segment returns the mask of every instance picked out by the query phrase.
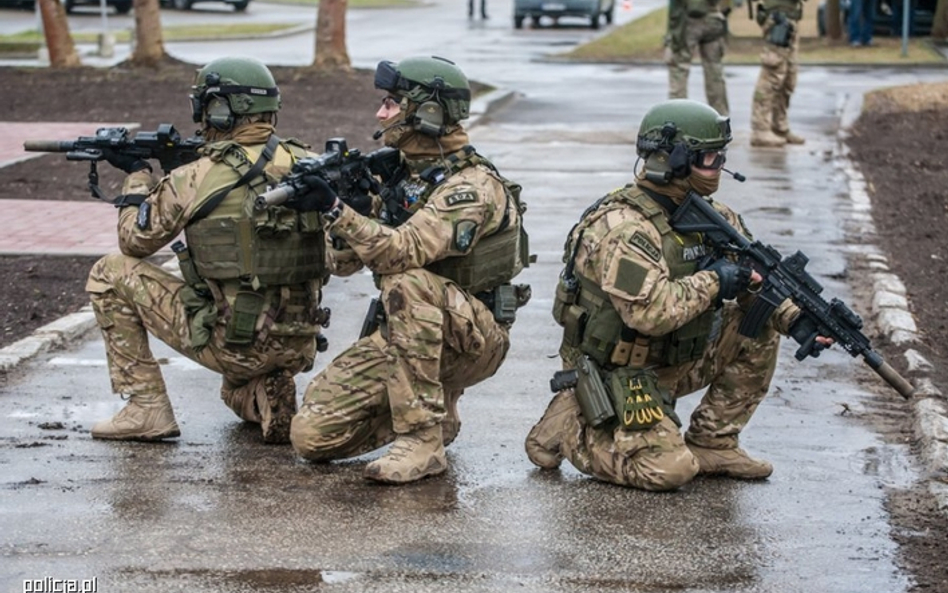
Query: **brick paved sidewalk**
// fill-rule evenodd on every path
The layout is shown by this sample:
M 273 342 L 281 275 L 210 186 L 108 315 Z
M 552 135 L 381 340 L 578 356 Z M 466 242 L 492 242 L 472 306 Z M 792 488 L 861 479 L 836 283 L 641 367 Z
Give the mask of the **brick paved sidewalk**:
M 91 197 L 83 201 L 50 201 L 17 199 L 13 196 L 2 195 L 0 201 L 0 220 L 4 221 L 4 232 L 0 238 L 0 254 L 26 254 L 35 253 L 67 255 L 101 255 L 117 250 L 116 222 L 117 212 L 112 206 Z M 138 124 L 118 123 L 0 122 L 0 168 L 26 159 L 38 157 L 45 153 L 28 153 L 22 149 L 25 140 L 63 140 L 92 135 L 98 127 L 124 126 L 134 130 Z

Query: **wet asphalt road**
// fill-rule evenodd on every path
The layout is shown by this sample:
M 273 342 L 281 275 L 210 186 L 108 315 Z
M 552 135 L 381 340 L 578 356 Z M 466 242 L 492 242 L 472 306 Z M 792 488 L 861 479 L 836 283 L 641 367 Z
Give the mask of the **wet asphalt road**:
M 23 579 L 97 577 L 98 591 L 480 591 L 895 592 L 907 590 L 912 576 L 899 567 L 884 504 L 887 488 L 905 488 L 918 478 L 905 447 L 886 444 L 862 417 L 897 397 L 858 363 L 837 350 L 799 364 L 785 342 L 771 395 L 761 406 L 741 441 L 748 450 L 775 463 L 774 477 L 760 484 L 701 478 L 674 495 L 638 492 L 591 481 L 565 464 L 560 472 L 538 472 L 526 459 L 521 442 L 546 405 L 559 337 L 549 313 L 564 235 L 588 203 L 630 179 L 637 122 L 648 107 L 665 97 L 665 69 L 651 66 L 563 65 L 539 59 L 594 35 L 585 28 L 512 31 L 509 4 L 490 1 L 491 21 L 468 24 L 462 7 L 442 1 L 422 9 L 354 11 L 349 20 L 349 51 L 357 67 L 416 53 L 435 53 L 455 59 L 473 78 L 517 91 L 516 99 L 472 128 L 472 140 L 505 174 L 523 184 L 532 250 L 540 260 L 520 278 L 534 286 L 534 299 L 520 312 L 507 362 L 496 377 L 469 390 L 460 403 L 463 431 L 449 450 L 450 468 L 444 476 L 400 488 L 377 486 L 361 479 L 363 460 L 327 465 L 299 463 L 288 448 L 261 445 L 255 428 L 243 425 L 218 401 L 218 381 L 212 375 L 157 344 L 183 435 L 177 442 L 157 445 L 92 442 L 88 429 L 122 405 L 110 393 L 101 340 L 94 335 L 74 348 L 37 358 L 0 388 L 4 420 L 0 434 L 0 591 L 23 591 Z M 858 108 L 860 93 L 875 86 L 938 78 L 936 71 L 803 69 L 790 117 L 795 131 L 809 138 L 806 146 L 751 153 L 748 146 L 750 98 L 757 68 L 727 70 L 735 138 L 728 165 L 750 177 L 745 185 L 726 180 L 719 196 L 743 213 L 754 233 L 786 254 L 800 248 L 812 257 L 811 270 L 832 296 L 853 299 L 846 279 L 851 254 L 869 250 L 845 235 L 853 214 L 838 156 L 836 128 L 842 114 Z M 274 64 L 302 64 L 311 61 L 312 35 L 305 34 L 277 41 L 230 44 L 168 44 L 168 52 L 196 64 L 238 49 Z M 331 280 L 325 301 L 333 310 L 330 353 L 316 362 L 320 367 L 356 336 L 367 299 L 375 293 L 369 276 Z M 430 31 L 423 39 L 403 40 L 393 36 L 421 23 Z M 695 396 L 680 402 L 683 419 L 694 405 Z M 694 69 L 691 91 L 701 92 L 700 71 Z

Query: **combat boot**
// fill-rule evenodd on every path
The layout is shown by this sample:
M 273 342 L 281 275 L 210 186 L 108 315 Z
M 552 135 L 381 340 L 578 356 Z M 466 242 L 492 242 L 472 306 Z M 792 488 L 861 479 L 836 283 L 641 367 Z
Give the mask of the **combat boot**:
M 285 444 L 290 442 L 290 424 L 297 411 L 296 388 L 295 382 L 292 376 L 282 371 L 276 371 L 258 380 L 254 390 L 255 403 L 259 414 L 264 443 L 273 444 Z
M 750 143 L 754 147 L 784 147 L 787 143 L 787 139 L 770 131 L 755 131 L 752 132 Z
M 563 420 L 567 418 L 566 414 L 576 412 L 576 405 L 574 396 L 569 392 L 561 392 L 554 397 L 541 419 L 529 432 L 525 441 L 525 449 L 528 457 L 533 464 L 543 469 L 557 469 L 564 458 L 560 450 L 561 444 L 561 435 L 564 428 Z
M 147 441 L 154 441 L 181 436 L 168 395 L 160 394 L 130 395 L 126 406 L 110 419 L 96 423 L 91 430 L 91 434 L 94 439 Z
M 776 130 L 773 132 L 780 137 L 784 138 L 787 144 L 797 145 L 801 145 L 805 143 L 805 139 L 789 130 L 783 132 Z
M 444 472 L 447 466 L 446 457 L 442 441 L 442 433 L 441 424 L 418 430 L 411 433 L 398 435 L 388 452 L 383 456 L 367 465 L 363 474 L 365 478 L 391 484 L 407 483 Z
M 698 461 L 699 467 L 699 475 L 716 475 L 739 479 L 752 480 L 766 479 L 773 473 L 773 466 L 769 462 L 751 458 L 746 452 L 739 448 L 725 449 L 711 449 L 698 446 L 692 443 L 687 443 L 688 448 Z

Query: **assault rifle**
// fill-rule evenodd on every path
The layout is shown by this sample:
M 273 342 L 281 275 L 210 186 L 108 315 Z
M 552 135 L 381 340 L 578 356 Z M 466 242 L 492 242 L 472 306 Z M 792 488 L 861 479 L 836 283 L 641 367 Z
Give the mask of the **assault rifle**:
M 332 188 L 341 200 L 358 210 L 363 210 L 370 200 L 368 192 L 380 193 L 381 189 L 375 175 L 385 180 L 391 177 L 399 167 L 399 153 L 397 149 L 385 147 L 363 155 L 359 149 L 349 149 L 345 138 L 332 138 L 326 142 L 326 150 L 321 156 L 302 159 L 295 164 L 291 172 L 274 188 L 258 196 L 255 202 L 255 209 L 264 210 L 269 206 L 282 204 L 305 188 L 303 177 L 314 174 L 323 178 Z
M 165 173 L 199 158 L 198 149 L 204 144 L 204 140 L 196 136 L 183 139 L 172 124 L 160 124 L 157 130 L 138 132 L 133 138 L 125 127 L 99 128 L 93 136 L 66 141 L 44 140 L 24 141 L 25 151 L 66 153 L 66 159 L 72 161 L 86 161 L 90 162 L 89 188 L 93 196 L 108 202 L 113 202 L 104 195 L 98 184 L 97 162 L 106 159 L 109 152 L 124 154 L 147 160 L 157 160 Z
M 801 309 L 801 313 L 790 329 L 790 334 L 800 346 L 794 357 L 801 361 L 810 356 L 817 357 L 824 346 L 816 340 L 818 336 L 830 337 L 853 357 L 862 356 L 867 364 L 905 398 L 910 398 L 915 389 L 872 349 L 868 338 L 860 331 L 863 326 L 862 319 L 840 300 L 834 297 L 829 303 L 820 296 L 823 288 L 805 269 L 808 259 L 800 250 L 785 258 L 774 248 L 759 241 L 751 242 L 733 227 L 709 202 L 693 191 L 689 191 L 684 202 L 676 209 L 671 218 L 671 226 L 679 233 L 703 233 L 707 241 L 720 253 L 735 253 L 765 278 L 761 290 L 739 326 L 739 333 L 750 338 L 757 337 L 774 311 L 788 297 Z

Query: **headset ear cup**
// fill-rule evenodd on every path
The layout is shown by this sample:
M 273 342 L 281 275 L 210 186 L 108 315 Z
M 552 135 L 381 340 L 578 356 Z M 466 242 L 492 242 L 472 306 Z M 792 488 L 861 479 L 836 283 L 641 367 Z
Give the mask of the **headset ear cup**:
M 690 160 L 690 151 L 681 143 L 676 143 L 669 157 L 669 167 L 673 177 L 681 179 L 685 179 L 689 176 L 691 171 Z
M 426 135 L 436 137 L 441 137 L 444 133 L 444 114 L 443 107 L 438 103 L 434 101 L 428 101 L 419 105 L 415 115 L 415 119 L 413 123 L 414 129 Z
M 206 123 L 215 129 L 221 131 L 230 131 L 235 123 L 235 119 L 228 102 L 226 98 L 218 97 L 213 97 L 208 102 L 204 110 Z

